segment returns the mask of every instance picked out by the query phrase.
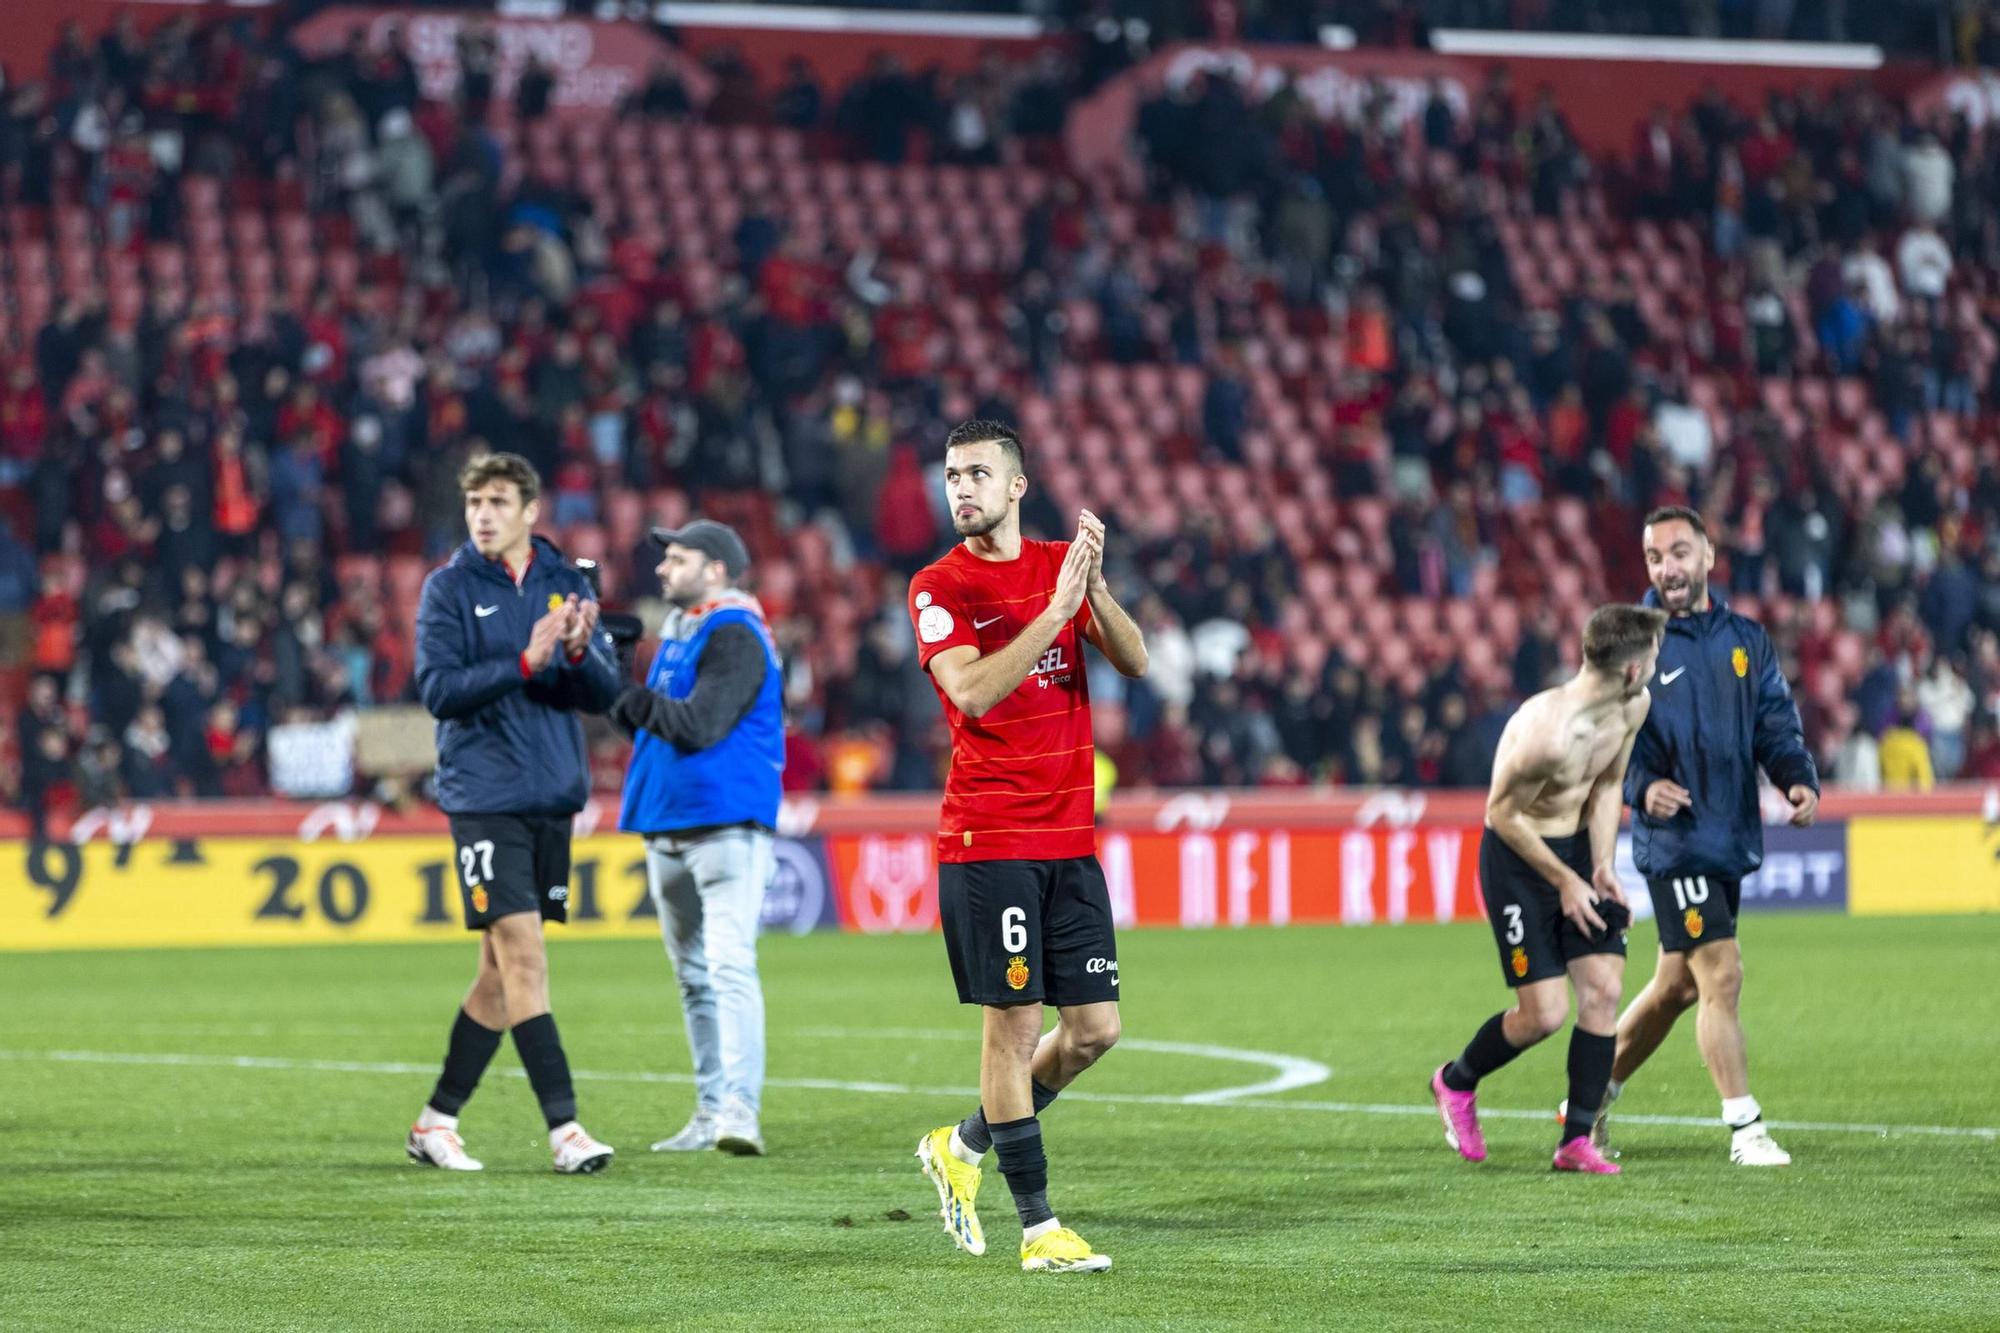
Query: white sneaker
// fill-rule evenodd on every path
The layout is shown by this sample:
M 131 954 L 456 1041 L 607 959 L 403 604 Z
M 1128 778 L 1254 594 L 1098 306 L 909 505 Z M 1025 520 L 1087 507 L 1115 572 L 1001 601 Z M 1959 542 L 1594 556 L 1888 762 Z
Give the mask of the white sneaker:
M 670 1137 L 651 1144 L 651 1150 L 655 1152 L 686 1152 L 711 1150 L 717 1146 L 718 1124 L 716 1113 L 710 1108 L 702 1107 L 697 1109 L 682 1130 Z
M 413 1163 L 450 1170 L 476 1172 L 483 1169 L 483 1163 L 468 1156 L 454 1126 L 446 1125 L 423 1126 L 413 1123 L 406 1141 L 406 1153 Z
M 733 1101 L 724 1106 L 718 1115 L 715 1147 L 721 1151 L 740 1156 L 763 1156 L 766 1151 L 756 1112 L 741 1102 Z
M 554 1156 L 554 1171 L 565 1174 L 592 1174 L 603 1170 L 611 1161 L 615 1151 L 610 1147 L 595 1140 L 576 1122 L 572 1121 L 549 1133 Z
M 1791 1164 L 1791 1156 L 1773 1141 L 1761 1120 L 1732 1133 L 1731 1163 L 1747 1166 L 1786 1166 Z

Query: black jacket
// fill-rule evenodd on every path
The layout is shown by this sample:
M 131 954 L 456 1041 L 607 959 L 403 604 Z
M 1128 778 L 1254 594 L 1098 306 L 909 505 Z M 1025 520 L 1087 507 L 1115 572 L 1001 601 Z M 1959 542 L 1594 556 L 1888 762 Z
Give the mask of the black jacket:
M 1628 764 L 1624 794 L 1633 811 L 1633 850 L 1636 869 L 1650 878 L 1703 875 L 1741 879 L 1761 866 L 1764 842 L 1756 773 L 1760 765 L 1781 792 L 1797 784 L 1819 790 L 1817 767 L 1805 744 L 1799 715 L 1766 633 L 1757 623 L 1731 611 L 1713 592 L 1708 612 L 1670 618 L 1650 691 L 1652 704 Z M 1643 812 L 1645 790 L 1662 778 L 1686 787 L 1693 803 L 1670 819 L 1657 820 Z M 1658 607 L 1657 595 L 1649 591 L 1644 604 Z
M 416 677 L 423 705 L 437 720 L 438 804 L 450 814 L 569 815 L 581 809 L 589 794 L 589 775 L 579 711 L 604 713 L 622 685 L 610 637 L 600 629 L 579 663 L 569 664 L 559 644 L 549 664 L 529 679 L 520 663 L 535 621 L 571 593 L 588 600 L 589 586 L 552 543 L 536 536 L 530 564 L 519 587 L 501 563 L 483 558 L 469 541 L 425 580 L 417 620 Z

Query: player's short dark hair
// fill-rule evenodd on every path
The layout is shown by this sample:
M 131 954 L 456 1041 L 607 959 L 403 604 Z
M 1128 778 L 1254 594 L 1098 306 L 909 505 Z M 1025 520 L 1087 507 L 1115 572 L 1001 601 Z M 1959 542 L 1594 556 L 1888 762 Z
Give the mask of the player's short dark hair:
M 1006 423 L 991 419 L 974 418 L 960 423 L 949 432 L 945 445 L 946 451 L 958 447 L 984 443 L 996 443 L 1013 464 L 1017 472 L 1025 472 L 1024 449 L 1014 428 Z
M 1690 507 L 1678 505 L 1671 505 L 1657 508 L 1648 513 L 1644 521 L 1644 526 L 1651 527 L 1660 522 L 1679 520 L 1685 522 L 1706 541 L 1708 534 L 1704 521 L 1698 511 Z
M 538 498 L 540 487 L 539 475 L 531 463 L 523 456 L 507 451 L 478 456 L 466 463 L 459 475 L 459 484 L 462 492 L 468 494 L 495 482 L 510 482 L 516 485 L 523 507 Z
M 1614 604 L 1597 608 L 1587 621 L 1583 635 L 1583 653 L 1585 661 L 1593 668 L 1602 671 L 1614 671 L 1639 658 L 1662 638 L 1668 617 L 1664 610 L 1625 604 Z

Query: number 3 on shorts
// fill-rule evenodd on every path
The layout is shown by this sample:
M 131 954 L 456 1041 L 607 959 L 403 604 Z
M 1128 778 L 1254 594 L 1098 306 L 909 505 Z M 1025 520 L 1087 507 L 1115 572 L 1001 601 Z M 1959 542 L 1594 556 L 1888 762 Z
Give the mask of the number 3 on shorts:
M 1508 922 L 1505 939 L 1509 945 L 1519 945 L 1524 938 L 1525 930 L 1522 919 L 1522 908 L 1516 904 L 1503 905 L 1503 912 Z
M 1001 915 L 1002 937 L 1003 950 L 1011 954 L 1018 954 L 1025 950 L 1027 945 L 1027 937 L 1025 929 L 1025 910 L 1018 906 L 1006 908 Z

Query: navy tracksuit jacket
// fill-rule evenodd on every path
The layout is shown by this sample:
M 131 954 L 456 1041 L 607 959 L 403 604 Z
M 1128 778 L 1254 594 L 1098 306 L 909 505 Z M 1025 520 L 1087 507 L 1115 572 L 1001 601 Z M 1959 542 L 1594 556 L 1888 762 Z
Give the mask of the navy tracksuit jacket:
M 1763 826 L 1759 807 L 1757 770 L 1760 765 L 1780 792 L 1800 784 L 1819 790 L 1817 767 L 1803 740 L 1801 720 L 1767 634 L 1756 622 L 1730 611 L 1721 597 L 1711 592 L 1708 612 L 1670 618 L 1653 680 L 1648 682 L 1652 705 L 1628 764 L 1623 796 L 1633 812 L 1633 851 L 1636 868 L 1649 879 L 1702 875 L 1738 880 L 1759 868 L 1763 855 Z M 1663 777 L 1686 787 L 1693 803 L 1670 819 L 1659 821 L 1644 813 L 1644 791 Z M 1649 590 L 1644 604 L 1659 607 L 1657 594 Z
M 528 570 L 519 586 L 501 563 L 482 557 L 469 541 L 425 580 L 417 620 L 416 677 L 423 705 L 437 720 L 437 799 L 449 814 L 572 815 L 583 807 L 590 789 L 583 730 L 576 711 L 603 713 L 623 685 L 609 633 L 598 631 L 580 663 L 570 664 L 559 644 L 548 665 L 530 679 L 523 676 L 521 658 L 536 620 L 570 594 L 589 599 L 588 585 L 551 542 L 535 536 Z

